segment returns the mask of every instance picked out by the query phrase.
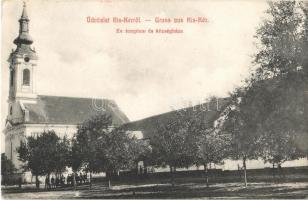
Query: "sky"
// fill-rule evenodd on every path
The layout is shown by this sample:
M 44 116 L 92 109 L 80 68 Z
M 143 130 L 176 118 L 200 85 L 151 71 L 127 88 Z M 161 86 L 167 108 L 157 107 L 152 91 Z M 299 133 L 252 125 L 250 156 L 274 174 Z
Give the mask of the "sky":
M 135 0 L 127 1 L 101 0 L 76 1 L 68 0 L 26 0 L 28 15 L 30 19 L 30 34 L 34 40 L 33 46 L 37 51 L 39 58 L 37 69 L 37 93 L 43 95 L 66 96 L 113 99 L 127 116 L 132 121 L 169 111 L 186 105 L 188 101 L 196 104 L 204 102 L 207 97 L 214 95 L 222 97 L 226 96 L 237 86 L 241 85 L 244 78 L 248 76 L 253 54 L 257 51 L 254 37 L 257 28 L 266 16 L 264 12 L 268 6 L 266 1 L 241 1 L 231 0 L 205 1 L 151 0 L 147 1 Z M 1 122 L 3 131 L 7 110 L 9 70 L 8 57 L 12 49 L 17 47 L 12 43 L 18 34 L 18 23 L 22 10 L 22 1 L 4 0 L 2 4 L 1 69 Z M 139 24 L 87 23 L 87 16 L 100 17 L 139 17 L 143 20 L 150 18 L 151 22 L 143 22 Z M 183 34 L 120 34 L 115 32 L 116 28 L 125 29 L 174 28 L 183 29 Z M 166 18 L 206 17 L 209 22 L 198 24 L 161 24 L 155 23 L 155 17 Z M 5 142 L 1 134 L 1 145 Z

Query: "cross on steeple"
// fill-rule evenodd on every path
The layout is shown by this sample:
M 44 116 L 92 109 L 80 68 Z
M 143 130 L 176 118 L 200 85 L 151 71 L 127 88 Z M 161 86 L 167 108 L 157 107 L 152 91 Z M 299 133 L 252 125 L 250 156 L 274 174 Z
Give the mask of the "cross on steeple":
M 26 3 L 24 0 L 23 5 L 23 10 L 21 18 L 28 18 L 27 12 L 26 9 Z

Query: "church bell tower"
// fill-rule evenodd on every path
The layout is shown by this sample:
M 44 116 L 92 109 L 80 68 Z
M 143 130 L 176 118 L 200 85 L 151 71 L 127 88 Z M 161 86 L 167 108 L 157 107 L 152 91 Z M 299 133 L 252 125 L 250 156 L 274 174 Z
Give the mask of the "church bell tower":
M 34 42 L 29 34 L 29 20 L 26 9 L 26 4 L 24 3 L 21 17 L 19 20 L 19 33 L 18 37 L 14 40 L 14 44 L 18 47 L 14 50 L 13 49 L 8 59 L 10 72 L 9 91 L 9 102 L 17 101 L 21 100 L 29 102 L 35 102 L 37 97 L 36 90 L 36 70 L 37 62 L 38 58 L 35 50 L 30 45 Z
M 33 40 L 29 34 L 29 20 L 26 9 L 26 5 L 24 2 L 22 14 L 19 20 L 19 33 L 18 37 L 14 40 L 14 44 L 17 46 L 15 50 L 13 49 L 8 59 L 10 76 L 9 81 L 9 87 L 8 110 L 8 115 L 7 120 L 12 121 L 19 119 L 15 122 L 18 122 L 23 115 L 20 110 L 24 110 L 23 103 L 37 103 L 36 84 L 36 70 L 38 58 L 35 50 L 31 46 Z

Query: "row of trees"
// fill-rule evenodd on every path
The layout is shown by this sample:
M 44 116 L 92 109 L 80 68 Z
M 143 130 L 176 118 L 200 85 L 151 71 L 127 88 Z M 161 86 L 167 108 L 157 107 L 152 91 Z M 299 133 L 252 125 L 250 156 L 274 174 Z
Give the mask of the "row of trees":
M 242 160 L 244 169 L 245 185 L 247 185 L 246 170 L 246 160 L 261 158 L 266 162 L 279 166 L 287 160 L 292 160 L 307 156 L 308 152 L 307 140 L 308 136 L 307 98 L 308 94 L 308 68 L 307 64 L 308 56 L 307 52 L 308 46 L 308 11 L 303 2 L 294 1 L 269 2 L 268 17 L 257 31 L 256 37 L 259 41 L 257 54 L 255 55 L 254 66 L 250 77 L 245 81 L 244 86 L 237 88 L 231 95 L 231 104 L 226 110 L 220 125 L 213 128 L 206 127 L 203 111 L 191 113 L 183 111 L 177 119 L 164 126 L 158 123 L 156 137 L 152 142 L 153 153 L 157 155 L 157 162 L 169 165 L 172 173 L 176 167 L 186 167 L 194 164 L 198 165 L 203 164 L 206 171 L 208 163 L 219 163 L 225 159 L 229 158 Z
M 90 180 L 92 173 L 105 172 L 109 181 L 109 187 L 112 175 L 117 174 L 120 170 L 129 169 L 135 169 L 139 161 L 151 150 L 146 141 L 142 140 L 137 140 L 137 138 L 126 133 L 126 131 L 120 128 L 112 129 L 111 131 L 112 120 L 111 116 L 106 114 L 98 115 L 85 122 L 79 126 L 76 136 L 73 140 L 72 151 L 72 160 L 74 161 L 72 167 L 74 171 L 83 168 L 90 173 Z M 91 180 L 90 182 L 90 188 L 91 186 Z
M 31 136 L 26 138 L 25 142 L 22 142 L 18 150 L 20 160 L 23 161 L 25 171 L 31 171 L 36 177 L 36 186 L 39 187 L 39 183 L 38 176 L 48 176 L 52 173 L 59 174 L 63 173 L 68 167 L 71 167 L 74 175 L 80 170 L 90 173 L 90 189 L 92 184 L 92 173 L 106 172 L 110 184 L 110 177 L 114 174 L 123 169 L 131 169 L 136 167 L 137 163 L 149 148 L 144 141 L 138 140 L 134 137 L 129 136 L 123 129 L 110 129 L 112 120 L 110 116 L 106 114 L 94 116 L 78 127 L 76 135 L 70 140 L 65 137 L 61 138 L 53 131 L 48 131 L 36 136 Z M 74 185 L 76 185 L 75 177 L 73 177 Z

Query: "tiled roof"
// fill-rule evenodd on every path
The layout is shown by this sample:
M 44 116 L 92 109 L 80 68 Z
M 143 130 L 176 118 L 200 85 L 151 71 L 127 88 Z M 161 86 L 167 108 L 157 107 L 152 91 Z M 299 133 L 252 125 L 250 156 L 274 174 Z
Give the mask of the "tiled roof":
M 119 108 L 116 103 L 112 100 L 104 99 L 98 99 L 94 100 L 90 98 L 63 97 L 57 96 L 45 96 L 39 95 L 38 99 L 36 104 L 24 104 L 25 108 L 29 111 L 29 116 L 25 123 L 38 124 L 42 123 L 53 124 L 79 124 L 93 116 L 103 112 L 107 113 L 111 115 L 113 120 L 113 125 L 117 126 L 129 122 L 129 120 L 123 112 Z
M 150 138 L 154 134 L 158 124 L 166 124 L 177 118 L 181 113 L 182 109 L 181 109 L 173 111 L 157 115 L 143 119 L 125 124 L 122 127 L 130 131 L 142 131 L 143 133 L 143 137 L 146 138 Z M 214 126 L 214 121 L 218 119 L 220 115 L 230 103 L 231 99 L 229 98 L 219 98 L 218 101 L 213 101 L 191 107 L 185 108 L 185 113 L 189 115 L 193 112 L 199 112 L 203 113 L 202 115 L 202 119 L 205 120 L 206 124 L 209 128 Z M 217 103 L 218 102 L 218 110 L 217 107 Z

